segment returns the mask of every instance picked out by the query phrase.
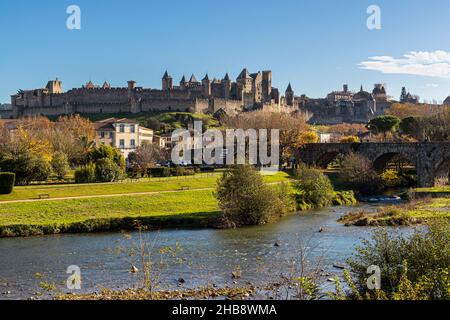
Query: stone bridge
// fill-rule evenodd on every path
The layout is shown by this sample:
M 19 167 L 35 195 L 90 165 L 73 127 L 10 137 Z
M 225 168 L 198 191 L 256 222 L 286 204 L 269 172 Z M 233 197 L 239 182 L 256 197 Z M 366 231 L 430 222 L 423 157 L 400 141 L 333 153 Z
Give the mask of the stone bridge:
M 352 152 L 360 154 L 364 156 L 373 162 L 374 168 L 378 171 L 382 171 L 387 165 L 392 158 L 399 155 L 416 166 L 419 187 L 433 187 L 438 179 L 448 179 L 450 167 L 450 142 L 429 142 L 427 143 L 331 143 L 309 144 L 298 150 L 296 155 L 296 159 L 307 164 L 319 166 L 325 168 L 340 154 L 346 154 Z

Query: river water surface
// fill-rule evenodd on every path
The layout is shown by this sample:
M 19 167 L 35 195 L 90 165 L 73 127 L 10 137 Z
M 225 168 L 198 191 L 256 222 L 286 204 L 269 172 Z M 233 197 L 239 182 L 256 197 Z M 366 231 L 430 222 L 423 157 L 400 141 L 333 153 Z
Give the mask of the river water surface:
M 154 261 L 163 262 L 156 270 L 158 280 L 164 288 L 176 288 L 180 278 L 185 280 L 184 287 L 194 287 L 206 284 L 214 284 L 218 286 L 233 285 L 232 272 L 241 269 L 242 277 L 236 285 L 248 283 L 264 283 L 286 272 L 290 262 L 299 258 L 300 252 L 306 245 L 311 251 L 311 261 L 318 257 L 323 258 L 323 268 L 332 275 L 342 273 L 332 264 L 345 264 L 346 259 L 354 252 L 354 246 L 360 244 L 362 239 L 370 237 L 370 228 L 346 227 L 335 222 L 343 213 L 363 207 L 370 208 L 374 205 L 362 205 L 351 208 L 339 207 L 307 212 L 285 218 L 280 222 L 268 225 L 234 230 L 167 230 L 155 232 L 146 232 L 141 235 L 149 247 Z M 40 282 L 55 283 L 62 292 L 70 292 L 64 285 L 68 276 L 65 272 L 69 266 L 74 265 L 81 267 L 82 292 L 94 292 L 106 287 L 114 289 L 129 288 L 142 282 L 142 272 L 135 274 L 129 272 L 132 263 L 140 268 L 138 256 L 135 249 L 138 245 L 140 236 L 137 232 L 126 235 L 119 233 L 80 234 L 22 238 L 0 239 L 0 299 L 27 299 L 41 291 Z M 170 247 L 173 251 L 166 250 L 161 256 L 160 249 Z

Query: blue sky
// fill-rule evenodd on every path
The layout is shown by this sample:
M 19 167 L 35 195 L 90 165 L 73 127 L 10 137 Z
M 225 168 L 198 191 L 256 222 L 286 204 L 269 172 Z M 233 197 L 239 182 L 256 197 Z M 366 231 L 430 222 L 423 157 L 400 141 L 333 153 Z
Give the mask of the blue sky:
M 183 74 L 189 75 L 193 72 L 200 80 L 207 71 L 211 77 L 222 77 L 227 71 L 234 79 L 244 66 L 253 71 L 269 69 L 273 71 L 274 85 L 284 91 L 290 81 L 297 95 L 304 93 L 311 97 L 322 97 L 346 83 L 355 91 L 362 85 L 371 90 L 374 83 L 387 83 L 388 93 L 398 99 L 402 85 L 425 99 L 442 100 L 450 94 L 450 1 L 446 0 L 317 0 L 243 0 L 216 1 L 208 0 L 157 0 L 70 0 L 37 1 L 21 0 L 1 0 L 0 8 L 0 102 L 10 102 L 9 96 L 18 90 L 43 87 L 48 80 L 60 77 L 65 90 L 80 86 L 90 80 L 100 84 L 107 80 L 114 86 L 126 86 L 126 80 L 136 80 L 140 86 L 160 88 L 162 75 L 167 68 L 177 83 Z M 67 30 L 66 25 L 66 9 L 73 3 L 81 8 L 81 30 Z M 367 7 L 376 3 L 381 9 L 381 30 L 370 30 L 366 27 Z

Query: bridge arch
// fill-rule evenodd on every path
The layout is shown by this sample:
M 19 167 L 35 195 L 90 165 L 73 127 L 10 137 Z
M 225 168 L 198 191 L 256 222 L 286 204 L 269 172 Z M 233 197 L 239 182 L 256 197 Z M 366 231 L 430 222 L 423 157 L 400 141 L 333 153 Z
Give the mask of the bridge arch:
M 445 184 L 449 182 L 450 178 L 450 155 L 448 155 L 438 166 L 435 172 L 434 177 L 435 182 L 437 182 L 441 184 L 443 183 Z
M 330 151 L 320 155 L 315 162 L 315 165 L 319 167 L 319 168 L 326 169 L 329 165 L 330 164 L 337 159 L 339 155 L 345 154 L 345 153 L 338 151 Z
M 394 162 L 401 163 L 416 167 L 418 165 L 417 164 L 414 158 L 409 155 L 399 152 L 387 152 L 376 156 L 373 160 L 373 167 L 377 172 L 381 172 L 385 170 L 388 166 Z

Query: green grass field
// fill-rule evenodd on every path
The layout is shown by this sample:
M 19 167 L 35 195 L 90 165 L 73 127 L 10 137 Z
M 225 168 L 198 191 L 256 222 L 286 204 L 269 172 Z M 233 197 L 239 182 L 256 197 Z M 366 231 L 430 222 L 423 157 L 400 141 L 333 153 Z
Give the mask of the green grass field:
M 450 196 L 450 185 L 446 185 L 448 186 L 442 186 L 427 188 L 419 188 L 415 189 L 416 192 L 421 193 L 431 193 L 429 194 L 436 193 L 448 193 Z
M 145 195 L 126 197 L 120 196 L 107 198 L 75 199 L 52 201 L 12 203 L 0 205 L 0 226 L 28 224 L 42 225 L 51 224 L 62 224 L 82 222 L 91 219 L 104 219 L 148 217 L 163 217 L 183 215 L 194 215 L 202 213 L 218 212 L 217 202 L 213 195 L 213 191 L 206 190 L 204 191 L 191 191 Z
M 188 178 L 183 180 L 172 178 L 161 181 L 150 179 L 145 182 L 105 184 L 48 186 L 40 187 L 33 186 L 18 188 L 5 200 L 32 199 L 40 193 L 49 193 L 53 198 L 58 197 L 90 196 L 101 195 L 113 195 L 108 197 L 35 201 L 27 202 L 0 203 L 0 237 L 26 236 L 47 234 L 81 232 L 109 231 L 135 228 L 137 223 L 141 225 L 155 227 L 197 227 L 212 226 L 214 219 L 218 213 L 218 204 L 214 194 L 214 189 L 218 175 L 209 177 Z M 289 180 L 289 176 L 283 172 L 276 175 L 263 177 L 266 183 L 274 183 Z M 162 191 L 161 193 L 125 196 L 117 194 L 122 194 Z M 185 192 L 179 189 L 188 185 L 191 189 Z M 195 189 L 212 189 L 210 190 L 193 190 Z M 176 191 L 168 193 L 164 191 Z
M 434 199 L 429 203 L 420 204 L 416 207 L 406 211 L 407 215 L 411 216 L 411 217 L 424 219 L 431 218 L 450 218 L 450 198 L 438 198 Z
M 209 176 L 202 174 L 195 176 L 145 179 L 141 182 L 108 183 L 104 184 L 76 184 L 15 187 L 13 193 L 8 195 L 0 195 L 0 206 L 2 201 L 27 200 L 38 199 L 40 194 L 47 194 L 52 198 L 74 197 L 81 196 L 90 196 L 113 195 L 132 193 L 139 193 L 165 191 L 176 191 L 184 188 L 195 189 L 214 188 L 219 174 L 209 174 Z M 280 172 L 275 175 L 269 176 L 264 176 L 264 181 L 268 183 L 286 181 L 290 179 L 287 173 Z

